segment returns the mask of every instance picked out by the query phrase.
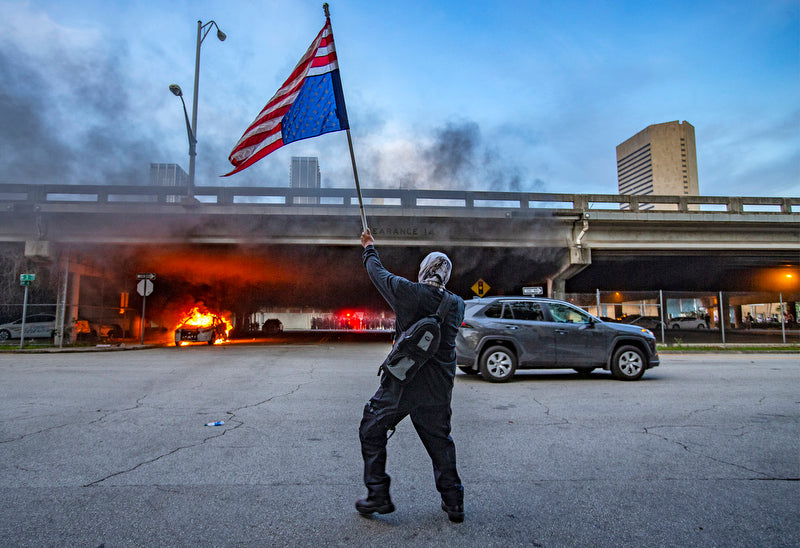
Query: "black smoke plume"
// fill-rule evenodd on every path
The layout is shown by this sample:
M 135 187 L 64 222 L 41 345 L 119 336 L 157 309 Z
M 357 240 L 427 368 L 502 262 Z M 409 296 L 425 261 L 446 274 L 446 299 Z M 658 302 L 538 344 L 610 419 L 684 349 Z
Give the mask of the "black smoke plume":
M 122 74 L 126 61 L 124 53 L 117 56 L 94 51 L 81 51 L 81 55 L 69 54 L 56 48 L 51 48 L 43 66 L 43 56 L 33 56 L 6 42 L 0 42 L 0 79 L 3 83 L 0 93 L 0 166 L 3 172 L 0 182 L 67 184 L 147 184 L 147 165 L 159 158 L 154 139 L 147 137 L 147 126 L 153 123 L 136 115 L 130 107 L 129 86 Z

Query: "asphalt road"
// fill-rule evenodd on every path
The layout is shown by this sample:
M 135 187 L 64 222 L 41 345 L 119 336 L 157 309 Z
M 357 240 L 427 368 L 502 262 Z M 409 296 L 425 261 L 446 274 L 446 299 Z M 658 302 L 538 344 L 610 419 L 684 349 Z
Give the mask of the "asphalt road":
M 798 546 L 800 537 L 800 354 L 663 354 L 661 367 L 648 371 L 640 382 L 620 382 L 599 371 L 584 379 L 571 372 L 525 372 L 507 385 L 492 384 L 458 373 L 454 396 L 453 432 L 466 494 L 466 522 L 452 525 L 440 509 L 429 461 L 409 422 L 403 421 L 389 444 L 395 513 L 367 520 L 356 513 L 352 503 L 364 494 L 357 429 L 363 405 L 377 386 L 376 367 L 388 349 L 387 343 L 313 342 L 301 344 L 206 346 L 92 353 L 0 355 L 0 546 L 317 546 L 482 546 Z M 206 427 L 204 423 L 224 419 L 224 426 Z

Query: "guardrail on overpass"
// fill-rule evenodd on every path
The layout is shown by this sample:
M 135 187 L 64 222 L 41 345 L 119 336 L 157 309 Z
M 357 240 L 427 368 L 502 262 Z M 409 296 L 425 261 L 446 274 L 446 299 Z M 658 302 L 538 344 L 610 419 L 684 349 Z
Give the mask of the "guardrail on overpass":
M 383 214 L 386 210 L 440 207 L 456 210 L 466 210 L 500 208 L 521 211 L 549 209 L 579 212 L 596 209 L 618 210 L 633 213 L 644 211 L 660 211 L 720 213 L 800 213 L 800 198 L 772 197 L 681 196 L 581 194 L 444 190 L 362 189 L 365 205 L 379 208 Z M 113 204 L 136 202 L 187 205 L 182 200 L 188 193 L 188 187 L 102 185 L 0 184 L 0 203 L 5 203 L 7 211 L 25 205 L 80 203 Z M 221 205 L 258 205 L 270 207 L 307 207 L 312 204 L 332 208 L 348 208 L 358 206 L 355 188 L 300 189 L 284 187 L 249 187 L 199 186 L 194 189 L 195 203 Z
M 767 249 L 794 252 L 800 248 L 800 198 L 782 197 L 658 196 L 435 190 L 363 189 L 363 197 L 371 228 L 385 245 L 405 246 L 530 247 L 570 249 L 581 264 L 588 262 L 587 250 L 631 250 L 638 253 L 656 250 L 744 250 Z M 296 189 L 285 187 L 196 187 L 193 198 L 187 198 L 187 187 L 145 186 L 0 184 L 0 210 L 8 212 L 0 223 L 0 240 L 33 242 L 48 240 L 52 242 L 140 243 L 158 241 L 165 243 L 257 243 L 342 245 L 349 243 L 360 230 L 358 202 L 355 188 Z

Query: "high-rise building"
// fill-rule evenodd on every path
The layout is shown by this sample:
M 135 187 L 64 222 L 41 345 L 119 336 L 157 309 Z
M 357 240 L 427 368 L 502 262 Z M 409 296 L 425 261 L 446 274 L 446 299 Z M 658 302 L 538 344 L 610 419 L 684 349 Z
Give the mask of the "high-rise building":
M 149 184 L 152 186 L 183 186 L 188 184 L 188 175 L 178 164 L 154 163 L 150 163 L 149 168 Z
M 188 175 L 179 165 L 172 163 L 149 163 L 149 185 L 154 186 L 184 186 L 188 185 Z M 173 203 L 179 201 L 179 196 L 171 195 L 167 195 L 166 202 Z
M 317 157 L 292 157 L 290 168 L 290 188 L 299 188 L 318 189 L 321 185 L 321 176 Z M 314 197 L 295 197 L 295 203 L 301 203 L 306 204 L 319 202 L 318 198 Z
M 636 195 L 699 195 L 699 188 L 694 128 L 689 122 L 674 121 L 649 126 L 616 147 L 619 194 Z M 654 209 L 654 204 L 640 204 L 640 209 Z

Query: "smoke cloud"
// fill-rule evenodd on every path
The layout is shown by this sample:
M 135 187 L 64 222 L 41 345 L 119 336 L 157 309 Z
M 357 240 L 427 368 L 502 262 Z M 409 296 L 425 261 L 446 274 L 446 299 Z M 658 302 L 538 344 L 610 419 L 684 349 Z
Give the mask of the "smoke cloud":
M 132 105 L 131 85 L 123 75 L 126 59 L 124 48 L 117 44 L 108 44 L 103 47 L 91 40 L 87 41 L 63 36 L 64 31 L 51 26 L 37 44 L 23 43 L 19 45 L 8 39 L 0 41 L 0 80 L 4 83 L 0 92 L 0 155 L 3 174 L 1 182 L 40 183 L 146 184 L 148 164 L 158 158 L 157 141 Z
M 381 188 L 458 190 L 527 191 L 545 191 L 542 179 L 529 179 L 525 169 L 517 163 L 486 142 L 478 122 L 469 120 L 448 122 L 432 129 L 430 135 L 421 134 L 418 140 L 412 141 L 401 134 L 388 137 L 374 134 L 361 151 L 365 159 L 365 179 L 370 187 Z
M 30 10 L 14 10 L 7 32 L 0 36 L 0 153 L 1 182 L 68 184 L 148 184 L 148 165 L 153 162 L 180 163 L 186 170 L 186 136 L 178 102 L 166 89 L 173 77 L 179 81 L 186 76 L 175 72 L 186 60 L 174 60 L 154 43 L 146 42 L 152 66 L 135 65 L 127 42 L 94 30 L 63 26 L 46 15 Z M 351 110 L 357 162 L 364 188 L 483 190 L 544 190 L 540 179 L 532 179 L 511 153 L 496 145 L 507 132 L 492 128 L 488 137 L 477 121 L 464 118 L 433 126 L 418 123 L 404 126 L 386 120 L 372 105 L 360 104 Z M 241 174 L 229 179 L 218 177 L 230 169 L 226 157 L 252 113 L 238 122 L 238 102 L 203 104 L 199 130 L 197 185 L 232 185 L 287 186 L 290 156 L 319 156 L 323 175 L 323 186 L 351 186 L 352 168 L 342 133 L 290 144 Z M 207 71 L 206 76 L 215 87 L 221 86 L 220 75 Z M 252 105 L 253 112 L 263 105 Z
M 178 163 L 187 170 L 186 139 L 179 103 L 166 89 L 172 78 L 181 81 L 187 75 L 174 72 L 187 64 L 184 59 L 171 59 L 172 53 L 158 50 L 157 41 L 134 45 L 91 28 L 67 27 L 36 10 L 14 10 L 8 31 L 0 37 L 0 165 L 3 171 L 0 182 L 67 184 L 148 184 L 148 164 L 155 162 Z M 388 120 L 372 105 L 359 103 L 350 109 L 357 162 L 364 188 L 525 191 L 544 191 L 542 180 L 530 177 L 519 158 L 502 145 L 510 133 L 500 128 L 486 128 L 466 117 L 434 125 L 416 122 L 407 124 Z M 227 155 L 244 127 L 251 121 L 251 112 L 238 122 L 240 103 L 233 101 L 203 104 L 198 140 L 197 185 L 230 185 L 287 186 L 290 156 L 319 156 L 325 186 L 341 187 L 352 185 L 352 167 L 342 133 L 290 144 L 241 174 L 228 179 L 218 177 L 229 170 Z M 152 63 L 145 67 L 136 64 L 128 47 L 145 47 Z M 219 73 L 206 71 L 207 81 L 216 88 L 222 85 Z M 249 106 L 255 113 L 261 104 Z
M 0 155 L 4 174 L 0 182 L 90 184 L 147 184 L 148 163 L 169 161 L 158 145 L 169 131 L 155 117 L 142 117 L 142 99 L 132 95 L 133 83 L 124 71 L 127 58 L 124 47 L 99 48 L 93 43 L 63 49 L 56 40 L 52 46 L 31 51 L 22 49 L 7 41 L 0 41 L 0 78 L 4 83 L 0 96 Z M 542 180 L 528 180 L 524 169 L 487 143 L 477 122 L 469 120 L 453 121 L 418 134 L 390 128 L 375 118 L 366 120 L 366 137 L 359 140 L 356 153 L 365 188 L 442 189 L 462 190 L 543 191 Z M 321 159 L 326 186 L 344 186 L 353 180 L 349 160 L 335 151 L 341 144 L 322 139 L 302 145 Z M 221 179 L 214 172 L 220 165 L 207 161 L 199 165 L 198 183 L 239 185 L 251 181 L 260 168 L 254 167 L 248 177 Z M 229 144 L 218 132 L 207 126 L 204 136 L 203 158 L 226 158 Z M 288 166 L 263 161 L 269 168 L 268 186 L 284 186 L 288 180 Z M 305 155 L 302 151 L 292 150 L 280 155 Z M 419 135 L 413 141 L 408 135 Z

